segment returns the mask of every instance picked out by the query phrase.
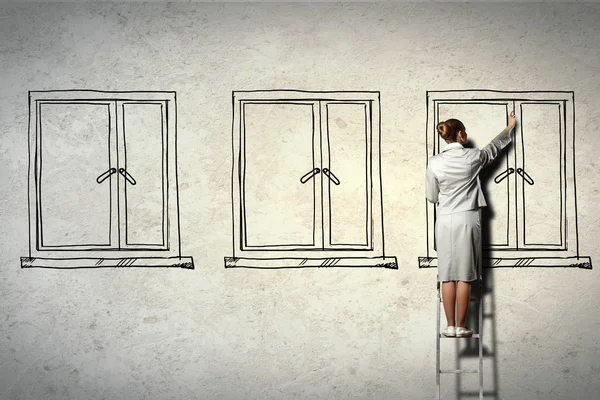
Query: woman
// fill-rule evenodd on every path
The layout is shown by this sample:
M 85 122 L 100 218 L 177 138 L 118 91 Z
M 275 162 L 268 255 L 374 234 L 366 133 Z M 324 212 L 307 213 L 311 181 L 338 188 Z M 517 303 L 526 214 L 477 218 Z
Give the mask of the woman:
M 479 172 L 496 158 L 500 151 L 512 141 L 511 133 L 516 122 L 515 115 L 511 111 L 506 128 L 487 145 L 481 149 L 472 149 L 463 147 L 467 142 L 467 135 L 465 127 L 461 121 L 452 118 L 437 125 L 438 134 L 448 143 L 443 152 L 429 158 L 426 173 L 426 196 L 429 201 L 437 204 L 437 216 L 435 226 L 435 235 L 438 258 L 438 280 L 442 282 L 442 298 L 448 326 L 442 333 L 449 337 L 471 337 L 473 332 L 465 326 L 471 290 L 471 282 L 477 279 L 477 272 L 481 266 L 481 207 L 487 206 L 480 184 Z M 455 324 L 455 299 L 458 313 L 457 324 Z

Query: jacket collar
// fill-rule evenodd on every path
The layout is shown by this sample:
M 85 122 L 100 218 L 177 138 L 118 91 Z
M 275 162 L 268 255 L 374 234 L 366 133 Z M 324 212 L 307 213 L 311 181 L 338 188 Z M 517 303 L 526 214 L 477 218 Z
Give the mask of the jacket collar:
M 442 151 L 445 151 L 457 148 L 464 148 L 461 144 L 457 142 L 453 142 L 446 145 L 445 149 Z

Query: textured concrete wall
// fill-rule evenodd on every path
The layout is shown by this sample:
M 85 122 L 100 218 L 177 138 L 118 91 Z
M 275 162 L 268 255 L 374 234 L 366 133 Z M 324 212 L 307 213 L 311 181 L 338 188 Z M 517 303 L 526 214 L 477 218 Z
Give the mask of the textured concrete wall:
M 600 6 L 591 4 L 168 4 L 45 4 L 0 5 L 0 133 L 1 174 L 0 399 L 433 399 L 435 395 L 435 269 L 417 269 L 417 258 L 426 251 L 424 194 L 425 90 L 460 89 L 533 90 L 575 90 L 580 252 L 599 262 L 598 242 L 600 238 L 598 152 L 600 148 Z M 398 257 L 399 270 L 314 268 L 268 270 L 224 269 L 222 257 L 231 255 L 231 91 L 276 88 L 315 90 L 380 90 L 382 113 L 382 156 L 387 253 Z M 182 244 L 184 254 L 194 256 L 196 269 L 118 269 L 76 270 L 20 269 L 19 258 L 28 252 L 27 171 L 28 90 L 74 89 L 111 90 L 175 90 L 178 97 L 179 172 Z M 600 356 L 597 270 L 520 268 L 493 270 L 493 322 L 496 354 L 486 360 L 485 385 L 495 399 L 592 399 L 600 390 Z M 444 398 L 455 398 L 456 384 L 452 378 L 444 378 Z M 452 344 L 441 360 L 448 366 L 454 363 Z M 465 387 L 476 388 L 477 380 L 464 379 Z

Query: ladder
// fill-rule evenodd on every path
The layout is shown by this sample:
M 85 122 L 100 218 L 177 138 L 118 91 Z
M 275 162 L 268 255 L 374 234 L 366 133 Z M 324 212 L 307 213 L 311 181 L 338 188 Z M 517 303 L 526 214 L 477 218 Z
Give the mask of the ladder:
M 473 332 L 472 336 L 468 338 L 446 337 L 441 333 L 440 324 L 442 299 L 441 290 L 441 283 L 438 276 L 437 285 L 437 319 L 436 342 L 436 371 L 437 399 L 441 400 L 441 387 L 440 382 L 442 374 L 454 374 L 458 377 L 461 374 L 479 374 L 479 399 L 483 400 L 483 343 L 482 339 L 483 327 L 483 283 L 481 266 L 480 265 L 477 278 L 479 296 L 473 297 L 471 292 L 469 311 L 472 303 L 478 303 L 478 330 Z M 440 350 L 441 339 L 468 340 L 477 340 L 478 344 L 478 369 L 441 369 Z

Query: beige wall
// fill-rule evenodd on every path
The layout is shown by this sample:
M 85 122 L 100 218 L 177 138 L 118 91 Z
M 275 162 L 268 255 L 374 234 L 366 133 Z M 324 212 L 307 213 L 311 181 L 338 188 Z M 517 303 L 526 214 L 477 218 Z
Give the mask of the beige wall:
M 2 239 L 0 291 L 0 398 L 13 399 L 433 399 L 435 395 L 435 269 L 418 269 L 417 259 L 426 252 L 424 192 L 426 90 L 471 89 L 520 90 L 571 90 L 575 92 L 578 205 L 580 252 L 598 262 L 597 242 L 600 237 L 598 164 L 600 112 L 600 6 L 591 4 L 196 4 L 45 4 L 0 5 L 0 126 Z M 231 91 L 279 88 L 311 90 L 371 90 L 381 91 L 383 188 L 387 253 L 397 257 L 399 270 L 315 268 L 266 270 L 224 269 L 223 258 L 231 254 Z M 20 269 L 19 258 L 28 252 L 27 172 L 28 90 L 78 89 L 108 90 L 164 90 L 177 91 L 180 205 L 183 254 L 193 256 L 196 269 Z M 500 399 L 591 399 L 600 391 L 600 361 L 597 269 L 557 268 L 520 268 L 491 270 L 494 304 L 486 345 L 497 351 L 486 359 L 485 386 Z M 455 347 L 446 343 L 442 362 L 452 367 Z M 445 398 L 455 398 L 455 380 L 444 378 Z M 477 380 L 465 379 L 465 387 L 476 388 Z

